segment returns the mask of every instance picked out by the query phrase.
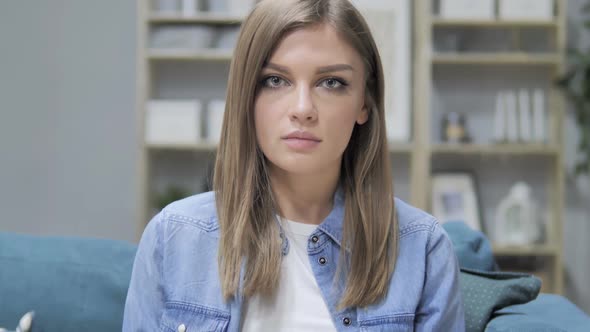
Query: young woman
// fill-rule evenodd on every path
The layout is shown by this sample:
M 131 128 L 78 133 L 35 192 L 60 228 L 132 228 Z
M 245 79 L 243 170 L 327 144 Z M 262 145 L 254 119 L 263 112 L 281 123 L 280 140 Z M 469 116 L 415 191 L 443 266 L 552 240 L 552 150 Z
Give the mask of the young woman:
M 243 24 L 231 66 L 222 136 L 217 155 L 214 178 L 214 192 L 197 195 L 172 203 L 151 220 L 142 236 L 135 262 L 125 310 L 123 331 L 464 331 L 463 307 L 458 285 L 458 268 L 450 240 L 433 217 L 394 198 L 385 129 L 383 99 L 384 89 L 382 68 L 378 52 L 366 23 L 356 9 L 346 0 L 262 0 Z

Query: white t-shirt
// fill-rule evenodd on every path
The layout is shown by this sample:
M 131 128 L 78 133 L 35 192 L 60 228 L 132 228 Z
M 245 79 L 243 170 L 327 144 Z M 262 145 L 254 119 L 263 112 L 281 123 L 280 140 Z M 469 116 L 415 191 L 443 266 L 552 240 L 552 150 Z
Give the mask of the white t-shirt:
M 267 331 L 278 332 L 323 331 L 336 331 L 328 309 L 312 271 L 307 252 L 309 237 L 315 230 L 317 226 L 283 219 L 282 223 L 285 234 L 289 242 L 289 251 L 282 259 L 280 280 L 277 290 L 271 299 L 267 300 L 257 295 L 249 299 L 245 305 L 242 332 L 263 332 Z

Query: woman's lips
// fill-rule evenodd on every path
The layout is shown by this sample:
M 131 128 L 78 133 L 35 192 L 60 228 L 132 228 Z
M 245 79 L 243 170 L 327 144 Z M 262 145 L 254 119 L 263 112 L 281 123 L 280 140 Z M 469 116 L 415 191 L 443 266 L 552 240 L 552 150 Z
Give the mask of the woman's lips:
M 283 140 L 286 144 L 289 147 L 295 150 L 310 150 L 316 147 L 320 144 L 320 141 L 311 139 L 297 138 L 284 138 Z

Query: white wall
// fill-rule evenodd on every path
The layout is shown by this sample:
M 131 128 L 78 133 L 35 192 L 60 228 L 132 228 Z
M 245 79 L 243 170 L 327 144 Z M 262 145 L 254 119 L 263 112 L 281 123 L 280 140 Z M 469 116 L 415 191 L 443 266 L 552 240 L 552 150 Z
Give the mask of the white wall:
M 135 240 L 136 198 L 135 164 L 137 159 L 137 148 L 134 106 L 135 100 L 135 2 L 114 0 L 93 1 L 89 0 L 19 0 L 15 1 L 0 1 L 0 159 L 0 230 L 39 234 L 64 234 L 94 236 L 130 240 Z

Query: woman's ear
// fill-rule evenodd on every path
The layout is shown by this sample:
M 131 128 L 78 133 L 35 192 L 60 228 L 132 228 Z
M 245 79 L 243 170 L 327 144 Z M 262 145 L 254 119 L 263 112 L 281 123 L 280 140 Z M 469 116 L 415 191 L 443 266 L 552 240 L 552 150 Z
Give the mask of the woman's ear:
M 361 111 L 357 117 L 356 123 L 359 125 L 362 125 L 368 121 L 368 110 L 366 105 L 365 104 L 361 110 Z

